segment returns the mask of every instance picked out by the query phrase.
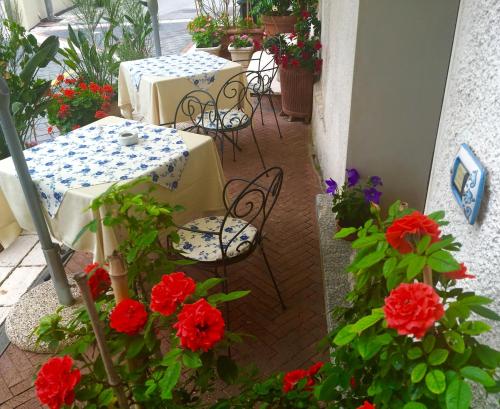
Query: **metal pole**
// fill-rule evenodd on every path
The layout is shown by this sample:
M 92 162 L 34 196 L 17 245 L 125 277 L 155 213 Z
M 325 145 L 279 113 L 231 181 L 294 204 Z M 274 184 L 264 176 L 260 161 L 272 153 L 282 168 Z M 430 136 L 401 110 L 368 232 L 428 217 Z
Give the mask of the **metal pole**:
M 120 384 L 120 378 L 114 367 L 109 350 L 107 346 L 101 324 L 87 281 L 87 275 L 82 272 L 76 274 L 74 278 L 78 285 L 86 308 L 90 318 L 91 323 L 96 339 L 97 344 L 104 366 L 107 376 L 109 385 L 112 387 L 117 398 L 120 409 L 128 409 L 129 407 L 127 399 L 123 390 Z
M 53 11 L 53 9 L 52 0 L 44 0 L 47 14 L 47 18 L 50 22 L 50 20 L 54 20 L 55 18 Z
M 53 243 L 48 230 L 40 204 L 38 195 L 28 170 L 21 145 L 15 128 L 13 119 L 10 113 L 10 94 L 8 86 L 3 77 L 0 77 L 0 123 L 4 136 L 18 175 L 26 201 L 36 229 L 58 299 L 61 305 L 71 305 L 74 301 L 60 256 L 59 246 Z
M 159 30 L 158 9 L 158 0 L 147 0 L 147 4 L 151 17 L 153 29 L 153 36 L 155 49 L 155 53 L 157 57 L 161 56 L 162 52 L 161 51 L 161 46 Z

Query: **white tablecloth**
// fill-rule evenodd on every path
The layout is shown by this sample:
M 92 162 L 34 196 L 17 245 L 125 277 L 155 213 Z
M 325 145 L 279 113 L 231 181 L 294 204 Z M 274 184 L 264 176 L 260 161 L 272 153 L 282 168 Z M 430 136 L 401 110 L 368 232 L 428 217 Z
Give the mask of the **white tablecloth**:
M 199 216 L 222 211 L 224 207 L 222 196 L 225 181 L 219 157 L 213 140 L 207 136 L 179 131 L 189 151 L 189 158 L 178 183 L 177 189 L 171 190 L 158 184 L 154 194 L 160 201 L 174 205 L 182 205 L 186 210 L 176 215 L 176 222 L 182 224 Z M 82 227 L 98 216 L 90 210 L 85 210 L 93 200 L 107 189 L 112 183 L 103 183 L 94 186 L 71 189 L 67 191 L 55 217 L 51 219 L 46 212 L 46 217 L 52 236 L 57 240 L 76 250 L 88 251 L 93 253 L 96 260 L 102 261 L 118 247 L 118 240 L 115 230 L 106 227 L 99 229 L 96 234 L 86 232 L 77 243 L 71 244 Z M 35 231 L 11 158 L 0 161 L 0 243 L 6 248 L 22 230 Z M 118 124 L 123 123 L 125 119 L 109 117 L 92 124 L 99 125 Z
M 193 90 L 200 89 L 206 90 L 215 97 L 222 86 L 228 79 L 242 72 L 242 66 L 237 63 L 220 58 L 204 52 L 196 52 L 190 54 L 160 57 L 155 59 L 122 62 L 120 65 L 118 83 L 118 105 L 124 117 L 138 119 L 151 124 L 160 124 L 173 123 L 177 106 L 185 95 Z M 180 122 L 187 119 L 181 117 Z

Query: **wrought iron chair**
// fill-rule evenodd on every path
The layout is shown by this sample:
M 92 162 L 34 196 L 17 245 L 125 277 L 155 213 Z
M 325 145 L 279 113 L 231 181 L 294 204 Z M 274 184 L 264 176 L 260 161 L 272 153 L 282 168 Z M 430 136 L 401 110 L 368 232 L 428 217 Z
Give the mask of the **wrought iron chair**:
M 195 261 L 202 266 L 213 270 L 218 277 L 221 267 L 222 271 L 224 292 L 228 293 L 227 272 L 227 267 L 246 259 L 259 247 L 282 308 L 286 308 L 268 259 L 264 249 L 264 227 L 278 198 L 283 180 L 283 170 L 278 167 L 273 167 L 266 170 L 250 181 L 240 178 L 232 179 L 226 183 L 223 194 L 226 211 L 224 216 L 212 216 L 199 218 L 186 224 L 179 228 L 178 233 L 180 239 L 178 243 L 171 243 L 172 247 L 180 252 L 183 257 Z M 235 189 L 241 185 L 241 189 L 233 200 L 228 200 L 228 191 Z
M 254 114 L 258 105 L 253 103 L 251 95 L 252 89 L 263 86 L 264 78 L 257 72 L 243 72 L 230 77 L 215 96 L 204 90 L 194 90 L 184 96 L 177 107 L 174 119 L 174 127 L 178 127 L 180 122 L 186 126 L 182 129 L 189 131 L 193 130 L 214 136 L 215 140 L 220 142 L 222 161 L 224 157 L 224 140 L 231 142 L 233 150 L 233 159 L 235 159 L 235 149 L 241 150 L 235 137 L 243 129 L 250 128 L 261 161 L 264 169 L 266 168 L 262 153 L 259 146 L 252 123 Z

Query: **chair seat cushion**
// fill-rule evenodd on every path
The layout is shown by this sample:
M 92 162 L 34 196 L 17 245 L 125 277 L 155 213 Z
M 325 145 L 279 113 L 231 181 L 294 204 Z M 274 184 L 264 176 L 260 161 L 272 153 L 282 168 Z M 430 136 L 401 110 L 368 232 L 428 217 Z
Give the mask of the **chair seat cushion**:
M 248 123 L 250 119 L 248 115 L 241 110 L 235 109 L 230 110 L 226 109 L 221 109 L 217 112 L 219 113 L 218 128 L 219 130 L 244 127 Z M 196 119 L 197 123 L 204 128 L 215 130 L 217 129 L 217 123 L 216 118 L 215 111 L 206 111 L 203 115 L 199 114 Z
M 204 232 L 211 232 L 218 233 L 224 218 L 223 216 L 211 216 L 197 219 L 184 225 L 183 227 L 193 231 L 189 231 L 181 229 L 177 232 L 180 238 L 179 243 L 174 243 L 174 248 L 178 250 L 186 257 L 193 260 L 208 262 L 222 260 L 222 253 L 218 235 Z M 226 249 L 226 258 L 232 258 L 238 256 L 249 250 L 254 239 L 257 233 L 257 229 L 250 224 L 246 227 L 247 222 L 245 220 L 228 217 L 225 222 L 222 240 L 223 245 Z M 231 243 L 227 246 L 231 239 L 237 236 Z

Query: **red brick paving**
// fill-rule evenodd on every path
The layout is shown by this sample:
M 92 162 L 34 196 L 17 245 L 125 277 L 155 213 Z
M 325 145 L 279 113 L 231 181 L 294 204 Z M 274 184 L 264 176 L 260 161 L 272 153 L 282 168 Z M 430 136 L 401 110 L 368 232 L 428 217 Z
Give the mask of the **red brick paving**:
M 315 215 L 315 196 L 320 190 L 320 183 L 311 160 L 310 147 L 310 127 L 300 122 L 289 123 L 283 118 L 279 118 L 283 139 L 279 139 L 268 103 L 264 101 L 265 126 L 260 125 L 260 114 L 254 119 L 255 129 L 267 166 L 279 165 L 284 169 L 284 182 L 280 198 L 266 226 L 266 249 L 288 310 L 282 310 L 260 254 L 257 252 L 241 263 L 229 268 L 229 290 L 247 289 L 252 293 L 246 298 L 231 303 L 230 316 L 232 330 L 253 335 L 245 344 L 234 347 L 234 356 L 242 363 L 254 362 L 264 374 L 301 367 L 325 356 L 323 352 L 318 352 L 317 343 L 326 335 L 326 322 L 324 310 L 322 278 L 320 268 L 318 237 Z M 20 408 L 39 408 L 32 386 L 33 377 L 37 367 L 48 356 L 24 352 L 10 345 L 0 358 L 0 405 L 1 409 Z M 224 165 L 225 174 L 228 179 L 235 176 L 251 178 L 261 172 L 262 168 L 252 139 L 249 133 L 245 131 L 240 133 L 240 141 L 243 151 L 237 153 L 236 161 L 232 162 L 232 152 L 227 147 Z M 89 259 L 89 255 L 77 252 L 67 266 L 67 271 L 78 271 Z M 199 272 L 195 272 L 196 277 L 201 277 Z

